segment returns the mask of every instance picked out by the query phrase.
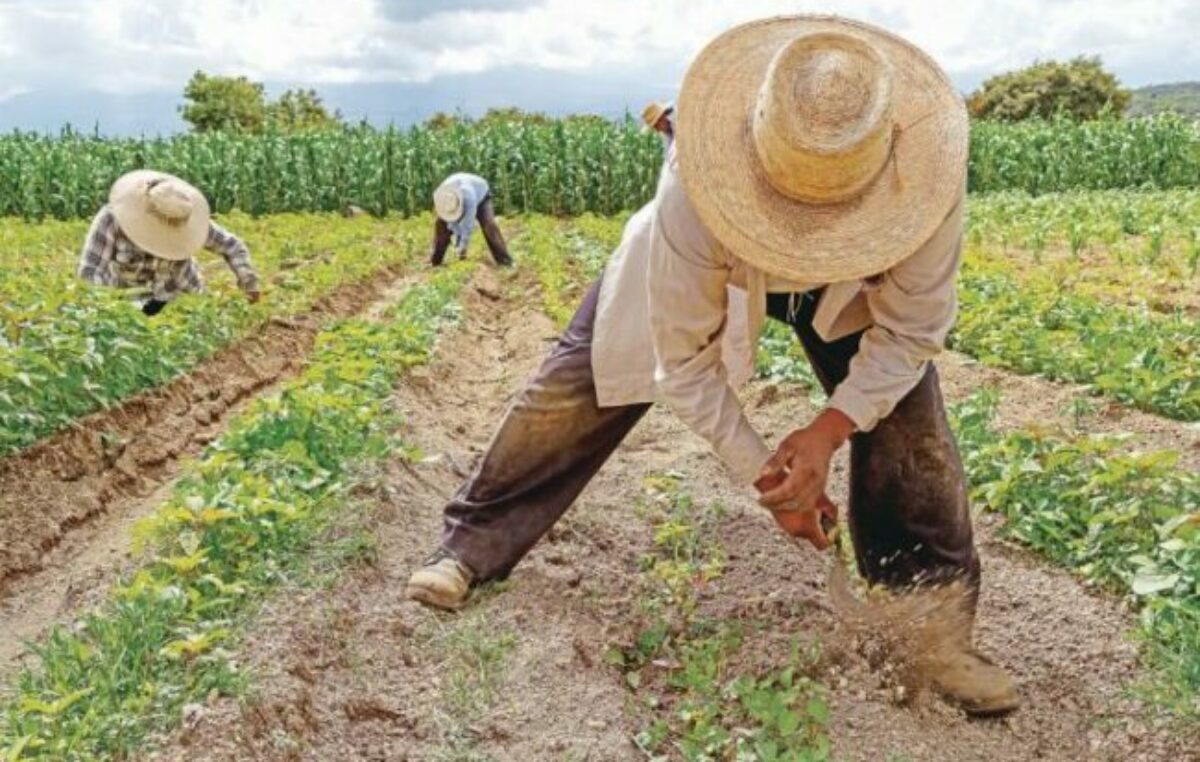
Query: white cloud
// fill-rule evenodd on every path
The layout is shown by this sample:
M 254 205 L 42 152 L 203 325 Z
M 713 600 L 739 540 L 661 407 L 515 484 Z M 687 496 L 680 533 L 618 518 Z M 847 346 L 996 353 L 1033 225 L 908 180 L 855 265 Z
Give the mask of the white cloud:
M 13 86 L 0 87 L 0 103 L 22 94 L 30 92 L 30 88 L 22 85 L 11 85 Z
M 1192 0 L 960 0 L 956 5 L 939 0 L 849 0 L 814 2 L 807 0 L 594 0 L 340 0 L 336 3 L 315 0 L 46 0 L 35 2 L 0 2 L 0 93 L 17 88 L 77 88 L 124 92 L 178 89 L 196 68 L 219 73 L 243 73 L 259 80 L 297 82 L 426 81 L 440 75 L 482 71 L 503 66 L 535 66 L 572 71 L 639 70 L 657 81 L 677 81 L 690 57 L 710 38 L 738 21 L 785 12 L 831 11 L 884 25 L 930 50 L 965 90 L 987 75 L 1041 58 L 1099 54 L 1129 83 L 1191 78 L 1200 67 L 1200 48 L 1192 39 L 1200 24 L 1200 4 Z

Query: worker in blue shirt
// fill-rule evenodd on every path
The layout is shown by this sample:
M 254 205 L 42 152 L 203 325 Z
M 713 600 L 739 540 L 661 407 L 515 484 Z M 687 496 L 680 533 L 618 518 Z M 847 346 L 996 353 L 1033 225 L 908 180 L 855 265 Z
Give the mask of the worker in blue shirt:
M 453 237 L 461 259 L 465 256 L 470 238 L 478 221 L 482 229 L 491 254 L 497 265 L 504 267 L 511 266 L 513 261 L 507 250 L 505 241 L 496 220 L 488 184 L 482 177 L 466 173 L 457 173 L 448 177 L 434 192 L 434 205 L 436 214 L 434 248 L 431 260 L 433 266 L 440 266 Z

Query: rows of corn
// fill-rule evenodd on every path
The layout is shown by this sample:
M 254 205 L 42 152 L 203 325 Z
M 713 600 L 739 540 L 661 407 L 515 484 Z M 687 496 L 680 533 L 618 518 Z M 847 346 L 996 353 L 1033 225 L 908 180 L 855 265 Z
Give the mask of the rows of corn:
M 469 170 L 489 178 L 500 213 L 537 212 L 557 215 L 606 214 L 637 208 L 652 194 L 661 159 L 660 143 L 631 121 L 610 122 L 594 117 L 545 122 L 457 123 L 445 128 L 376 129 L 360 126 L 316 134 L 268 134 L 247 136 L 213 133 L 158 138 L 112 139 L 67 130 L 56 136 L 16 133 L 0 137 L 0 216 L 71 218 L 90 215 L 103 201 L 114 178 L 133 168 L 152 167 L 184 176 L 201 188 L 219 212 L 237 208 L 252 214 L 298 211 L 336 211 L 353 204 L 380 215 L 390 212 L 413 214 L 428 208 L 431 190 L 451 172 Z M 1194 188 L 1200 185 L 1200 134 L 1191 122 L 1170 117 L 1073 123 L 974 124 L 972 136 L 969 183 L 972 191 L 1020 190 L 1036 194 L 1075 189 L 1152 188 Z

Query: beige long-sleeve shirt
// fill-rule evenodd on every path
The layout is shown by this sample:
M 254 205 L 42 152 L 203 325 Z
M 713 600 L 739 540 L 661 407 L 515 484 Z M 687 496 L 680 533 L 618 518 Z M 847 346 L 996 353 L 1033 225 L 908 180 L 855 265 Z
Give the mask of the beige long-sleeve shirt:
M 631 218 L 603 278 L 593 341 L 593 365 L 599 405 L 605 406 L 662 400 L 692 429 L 707 440 L 741 483 L 752 483 L 771 451 L 746 418 L 734 389 L 752 376 L 755 344 L 766 317 L 767 292 L 796 293 L 824 287 L 814 319 L 814 329 L 826 342 L 866 329 L 846 379 L 835 390 L 828 405 L 845 413 L 861 431 L 870 431 L 919 381 L 929 360 L 942 349 L 956 312 L 955 280 L 961 251 L 963 201 L 959 202 L 929 241 L 905 260 L 877 278 L 825 284 L 788 282 L 750 266 L 717 242 L 700 221 L 682 189 L 672 151 L 663 169 L 656 198 Z

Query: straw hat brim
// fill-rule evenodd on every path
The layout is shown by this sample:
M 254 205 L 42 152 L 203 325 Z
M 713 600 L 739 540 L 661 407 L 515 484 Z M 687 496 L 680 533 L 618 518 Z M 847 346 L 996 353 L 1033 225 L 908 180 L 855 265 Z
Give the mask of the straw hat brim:
M 203 247 L 209 233 L 210 209 L 207 201 L 200 191 L 184 181 L 169 174 L 148 170 L 138 170 L 124 175 L 115 182 L 109 195 L 109 205 L 122 232 L 139 248 L 157 257 L 175 261 L 183 261 L 193 256 Z M 193 209 L 189 217 L 176 224 L 171 224 L 151 212 L 146 188 L 154 180 L 170 180 L 178 184 L 192 197 Z
M 960 199 L 966 177 L 969 126 L 964 102 L 940 67 L 920 49 L 877 27 L 836 17 L 808 15 L 772 18 L 736 27 L 709 43 L 688 69 L 678 101 L 677 153 L 682 182 L 690 200 L 709 231 L 737 257 L 773 275 L 805 283 L 825 283 L 857 279 L 886 271 L 912 254 L 931 237 Z M 893 115 L 899 130 L 889 162 L 861 195 L 843 203 L 818 205 L 793 200 L 777 192 L 762 173 L 750 130 L 752 110 L 769 64 L 779 48 L 801 34 L 834 31 L 865 39 L 891 61 L 893 69 Z

